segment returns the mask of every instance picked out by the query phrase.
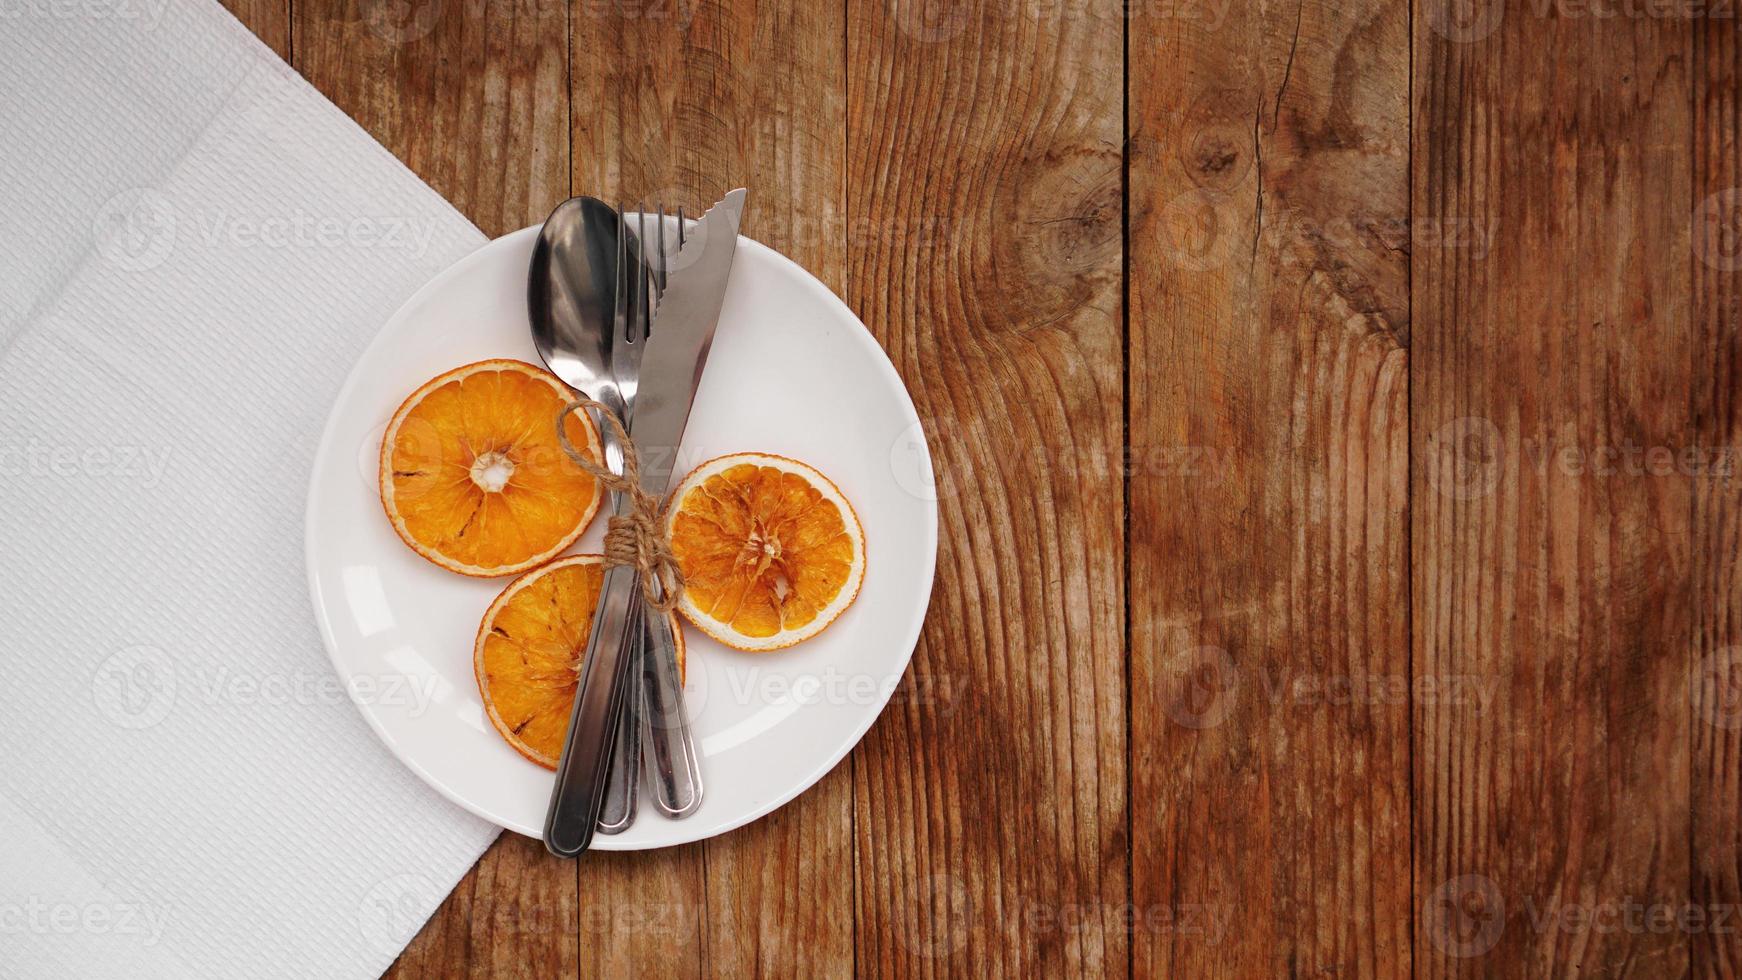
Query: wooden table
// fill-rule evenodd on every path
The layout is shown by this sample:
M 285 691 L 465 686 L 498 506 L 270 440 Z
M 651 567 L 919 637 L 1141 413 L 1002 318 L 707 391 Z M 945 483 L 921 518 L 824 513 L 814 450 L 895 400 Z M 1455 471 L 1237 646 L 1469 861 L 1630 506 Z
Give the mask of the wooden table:
M 577 191 L 699 205 L 740 182 L 756 189 L 747 232 L 795 258 L 845 297 L 895 360 L 926 420 L 941 475 L 942 539 L 931 617 L 902 691 L 847 763 L 777 815 L 700 846 L 563 863 L 511 834 L 493 848 L 401 958 L 395 976 L 1002 974 L 1026 976 L 1541 975 L 1735 976 L 1742 968 L 1742 509 L 1732 458 L 1742 424 L 1742 204 L 1735 13 L 1729 0 L 1312 0 L 1258 4 L 1227 0 L 232 0 L 239 17 L 489 234 L 525 226 Z

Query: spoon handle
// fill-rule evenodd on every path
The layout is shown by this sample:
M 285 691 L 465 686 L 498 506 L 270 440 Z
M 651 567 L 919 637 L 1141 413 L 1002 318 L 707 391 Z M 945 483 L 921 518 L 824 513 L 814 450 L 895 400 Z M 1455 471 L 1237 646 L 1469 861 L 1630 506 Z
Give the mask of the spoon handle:
M 583 658 L 580 677 L 563 750 L 558 763 L 544 830 L 546 850 L 558 857 L 576 858 L 590 847 L 604 803 L 618 719 L 628 685 L 622 682 L 627 660 L 624 638 L 631 635 L 631 598 L 637 590 L 639 576 L 632 566 L 607 567 Z M 613 472 L 622 472 L 622 449 L 608 429 L 602 439 L 605 461 Z M 613 512 L 620 514 L 629 506 L 624 494 L 613 494 Z
M 646 645 L 641 663 L 642 680 L 641 740 L 645 744 L 650 776 L 653 780 L 655 806 L 667 816 L 675 819 L 692 815 L 702 802 L 703 785 L 676 657 L 676 647 L 669 617 L 653 615 L 645 617 Z
M 642 696 L 643 622 L 646 616 L 638 589 L 630 598 L 630 625 L 624 652 L 623 683 L 626 687 L 614 726 L 616 732 L 605 796 L 597 827 L 599 833 L 610 835 L 622 833 L 635 821 L 638 802 L 642 746 L 639 719 Z

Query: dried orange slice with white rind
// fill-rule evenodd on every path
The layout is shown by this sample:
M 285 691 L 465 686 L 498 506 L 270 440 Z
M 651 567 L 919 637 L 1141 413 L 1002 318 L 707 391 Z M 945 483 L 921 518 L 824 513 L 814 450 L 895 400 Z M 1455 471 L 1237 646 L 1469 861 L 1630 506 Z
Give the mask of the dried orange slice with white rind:
M 722 643 L 743 651 L 768 651 L 788 647 L 821 633 L 858 597 L 866 567 L 865 537 L 855 511 L 836 485 L 816 469 L 799 461 L 767 453 L 738 453 L 709 460 L 688 474 L 669 499 L 666 532 L 686 581 L 677 609 L 693 624 Z
M 567 732 L 587 642 L 604 577 L 604 555 L 582 554 L 563 558 L 516 578 L 494 601 L 483 618 L 474 646 L 475 675 L 488 719 L 505 740 L 525 758 L 549 769 L 556 768 Z M 686 649 L 676 617 L 668 613 L 676 643 L 680 679 L 686 673 Z
M 526 362 L 497 358 L 466 365 L 431 379 L 405 400 L 385 429 L 380 460 L 380 498 L 396 532 L 412 550 L 447 570 L 474 577 L 498 577 L 520 573 L 552 559 L 579 538 L 600 508 L 603 487 L 564 453 L 555 429 L 558 412 L 575 396 L 551 373 Z M 564 420 L 571 442 L 598 460 L 601 446 L 595 426 L 584 413 L 573 413 Z

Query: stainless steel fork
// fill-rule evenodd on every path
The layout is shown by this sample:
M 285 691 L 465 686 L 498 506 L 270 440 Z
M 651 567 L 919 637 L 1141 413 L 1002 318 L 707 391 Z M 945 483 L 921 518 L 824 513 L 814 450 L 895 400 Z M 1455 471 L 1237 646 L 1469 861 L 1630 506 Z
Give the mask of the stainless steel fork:
M 674 816 L 669 800 L 699 798 L 699 787 L 693 787 L 695 766 L 693 748 L 686 745 L 688 759 L 680 758 L 675 766 L 668 760 L 672 753 L 666 746 L 669 724 L 662 719 L 668 698 L 659 696 L 660 663 L 648 659 L 653 652 L 670 656 L 672 644 L 666 622 L 654 622 L 647 616 L 639 582 L 630 599 L 625 665 L 619 676 L 623 691 L 617 718 L 606 794 L 598 823 L 599 833 L 619 834 L 632 824 L 637 813 L 644 732 L 654 743 L 653 764 L 657 778 L 658 801 L 662 810 Z M 637 206 L 633 221 L 637 260 L 628 255 L 629 221 L 621 204 L 616 210 L 620 219 L 617 315 L 624 318 L 625 368 L 638 380 L 640 356 L 653 329 L 659 301 L 668 281 L 669 255 L 666 213 L 662 202 L 651 217 L 642 204 Z M 681 206 L 676 213 L 675 250 L 682 251 L 685 234 L 685 217 Z M 632 430 L 635 382 L 631 380 L 624 423 Z M 650 241 L 647 222 L 652 218 L 653 235 Z

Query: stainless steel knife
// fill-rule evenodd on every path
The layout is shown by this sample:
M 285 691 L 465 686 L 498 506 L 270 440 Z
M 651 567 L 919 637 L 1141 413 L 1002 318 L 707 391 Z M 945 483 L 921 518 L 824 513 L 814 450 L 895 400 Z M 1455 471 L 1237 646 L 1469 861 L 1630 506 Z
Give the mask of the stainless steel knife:
M 742 188 L 730 192 L 704 215 L 684 245 L 653 318 L 650 338 L 643 354 L 638 406 L 630 429 L 642 461 L 642 489 L 662 498 L 670 484 L 682 437 L 713 340 L 733 264 L 746 193 Z M 655 805 L 670 818 L 682 818 L 694 812 L 702 801 L 703 785 L 676 660 L 676 645 L 667 616 L 643 616 L 646 644 L 642 664 L 641 744 L 653 784 Z

